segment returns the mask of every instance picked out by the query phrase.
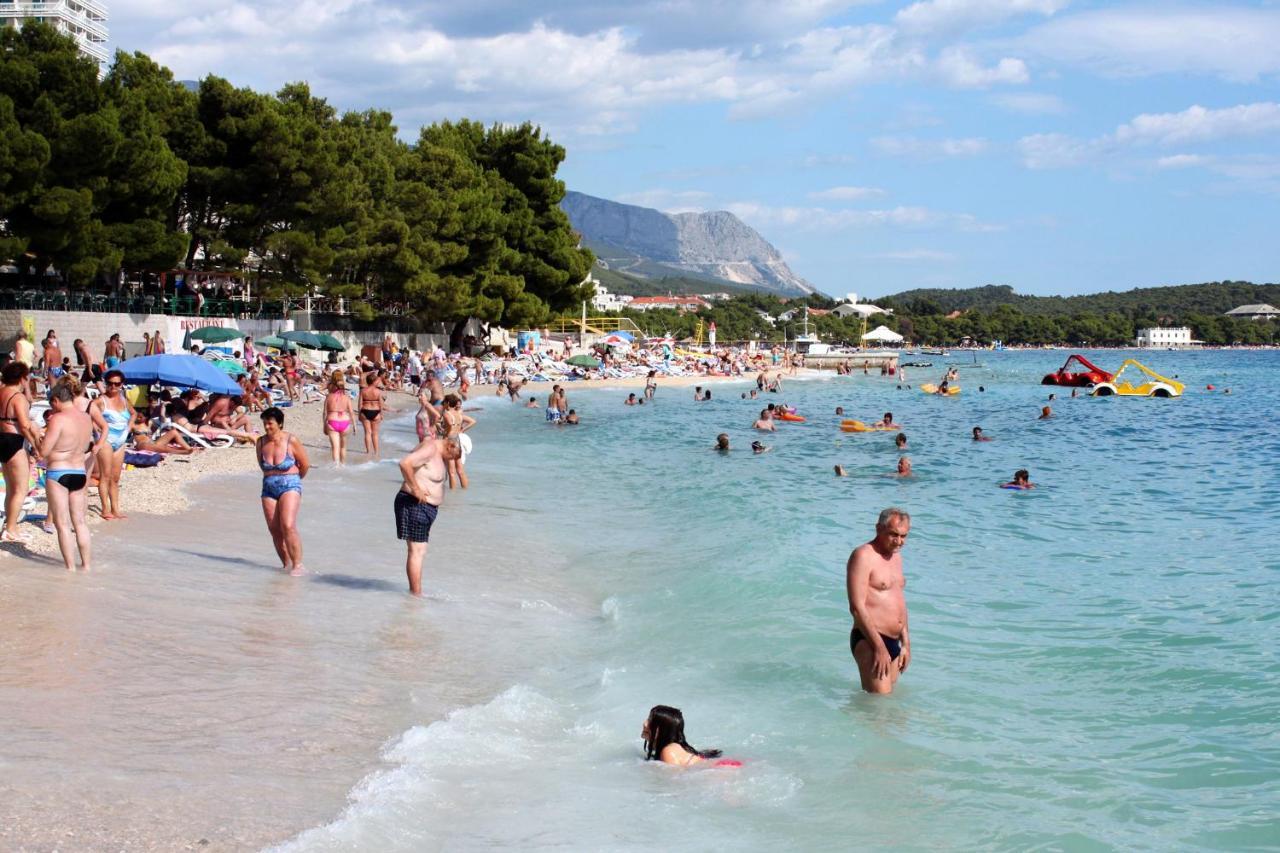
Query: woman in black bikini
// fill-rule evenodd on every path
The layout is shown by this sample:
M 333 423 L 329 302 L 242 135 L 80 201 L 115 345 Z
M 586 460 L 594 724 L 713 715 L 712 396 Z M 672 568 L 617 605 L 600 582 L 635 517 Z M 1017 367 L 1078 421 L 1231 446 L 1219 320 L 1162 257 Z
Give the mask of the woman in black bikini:
M 19 542 L 27 540 L 16 531 L 21 509 L 29 490 L 30 460 L 23 443 L 30 441 L 33 447 L 39 447 L 41 436 L 29 416 L 30 403 L 23 390 L 30 368 L 22 362 L 12 361 L 0 371 L 0 379 L 3 383 L 0 393 L 0 460 L 3 464 L 3 476 L 5 484 L 5 512 L 4 527 L 0 535 L 0 542 Z
M 380 450 L 379 437 L 384 397 L 381 387 L 381 379 L 378 372 L 371 371 L 364 375 L 358 401 L 359 407 L 359 415 L 364 437 L 365 453 L 377 456 Z

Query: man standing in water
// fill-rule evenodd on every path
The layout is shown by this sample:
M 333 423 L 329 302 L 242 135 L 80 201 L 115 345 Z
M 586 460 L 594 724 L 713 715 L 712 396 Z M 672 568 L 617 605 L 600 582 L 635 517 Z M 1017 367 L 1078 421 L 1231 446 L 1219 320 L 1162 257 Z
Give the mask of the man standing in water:
M 429 433 L 424 440 L 399 462 L 403 483 L 395 498 L 394 509 L 398 539 L 406 541 L 407 550 L 406 567 L 410 593 L 416 596 L 422 595 L 421 576 L 430 531 L 444 496 L 444 484 L 447 474 L 446 463 L 461 458 L 461 447 L 455 440 L 438 438 Z
M 850 636 L 850 648 L 859 670 L 863 689 L 871 693 L 886 694 L 891 692 L 900 674 L 906 670 L 911 658 L 907 608 L 904 595 L 905 581 L 900 553 L 910 530 L 910 517 L 905 511 L 892 507 L 881 511 L 877 522 L 875 539 L 854 549 L 848 561 L 846 571 L 847 594 L 854 623 Z

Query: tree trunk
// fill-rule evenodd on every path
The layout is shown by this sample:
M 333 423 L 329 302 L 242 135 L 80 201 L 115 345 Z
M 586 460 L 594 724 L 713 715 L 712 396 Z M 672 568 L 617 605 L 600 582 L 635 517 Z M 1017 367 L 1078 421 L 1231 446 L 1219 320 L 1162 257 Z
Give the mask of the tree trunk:
M 469 320 L 463 319 L 455 323 L 450 333 L 448 349 L 450 353 L 461 350 L 465 330 Z

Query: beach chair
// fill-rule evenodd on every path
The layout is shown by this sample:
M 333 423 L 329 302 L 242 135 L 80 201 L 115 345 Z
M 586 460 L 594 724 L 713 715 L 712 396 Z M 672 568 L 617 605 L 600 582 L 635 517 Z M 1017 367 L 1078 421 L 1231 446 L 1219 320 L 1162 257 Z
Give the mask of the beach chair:
M 189 444 L 207 449 L 232 447 L 235 443 L 235 438 L 230 435 L 222 435 L 206 438 L 169 419 L 156 419 L 159 423 L 158 427 L 153 428 L 153 438 L 171 429 L 177 430 Z

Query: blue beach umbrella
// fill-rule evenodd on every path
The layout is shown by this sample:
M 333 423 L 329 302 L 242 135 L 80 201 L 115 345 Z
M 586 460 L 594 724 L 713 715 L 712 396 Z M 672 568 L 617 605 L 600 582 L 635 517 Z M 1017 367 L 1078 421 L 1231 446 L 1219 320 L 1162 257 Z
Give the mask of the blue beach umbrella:
M 117 369 L 124 375 L 126 381 L 132 384 L 158 384 L 183 388 L 195 388 L 206 392 L 237 395 L 243 393 L 242 389 L 224 372 L 208 361 L 193 355 L 161 354 L 131 359 L 121 362 Z

